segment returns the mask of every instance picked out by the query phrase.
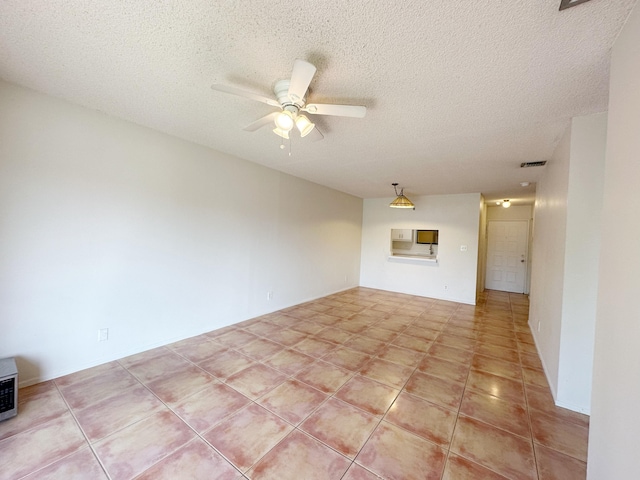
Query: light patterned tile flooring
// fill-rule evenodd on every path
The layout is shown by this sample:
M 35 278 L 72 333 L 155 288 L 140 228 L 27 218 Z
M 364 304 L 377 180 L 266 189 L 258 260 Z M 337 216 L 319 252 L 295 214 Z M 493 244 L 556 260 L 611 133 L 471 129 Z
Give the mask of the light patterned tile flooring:
M 586 416 L 554 406 L 527 323 L 528 301 L 527 296 L 487 290 L 475 306 L 364 288 L 356 288 L 21 390 L 18 417 L 0 423 L 0 479 L 284 479 L 430 479 L 463 480 L 496 479 L 569 480 L 585 478 L 588 426 Z

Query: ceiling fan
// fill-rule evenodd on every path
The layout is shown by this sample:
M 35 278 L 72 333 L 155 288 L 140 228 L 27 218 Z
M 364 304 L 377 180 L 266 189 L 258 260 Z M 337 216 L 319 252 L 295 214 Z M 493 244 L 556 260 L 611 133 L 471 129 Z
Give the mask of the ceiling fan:
M 303 112 L 315 115 L 326 115 L 361 118 L 366 115 L 366 107 L 362 106 L 306 103 L 310 84 L 316 71 L 316 67 L 310 63 L 296 58 L 294 64 L 291 79 L 279 80 L 274 87 L 275 99 L 234 87 L 220 84 L 213 84 L 211 89 L 240 96 L 278 107 L 280 111 L 273 112 L 259 119 L 245 127 L 245 131 L 254 131 L 274 121 L 276 128 L 272 131 L 284 139 L 289 139 L 289 133 L 295 125 L 303 138 L 309 134 L 314 141 L 320 140 L 324 138 L 322 134 Z

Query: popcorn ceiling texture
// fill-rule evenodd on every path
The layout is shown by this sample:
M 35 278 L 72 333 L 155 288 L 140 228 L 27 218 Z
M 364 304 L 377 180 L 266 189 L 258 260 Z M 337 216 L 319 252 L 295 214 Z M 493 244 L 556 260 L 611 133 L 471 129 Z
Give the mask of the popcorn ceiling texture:
M 341 1 L 89 0 L 3 0 L 0 4 L 0 78 L 11 82 L 134 122 L 364 198 L 393 196 L 390 185 L 395 180 L 405 187 L 406 195 L 483 192 L 488 200 L 524 195 L 520 181 L 536 182 L 539 172 L 518 169 L 521 162 L 548 159 L 572 116 L 607 110 L 609 51 L 636 0 L 594 0 L 559 13 L 559 0 L 471 1 Z M 266 127 L 252 134 L 241 128 L 273 110 L 268 105 L 210 90 L 211 83 L 224 83 L 271 96 L 275 81 L 289 77 L 295 58 L 307 59 L 319 69 L 311 85 L 310 101 L 366 105 L 369 111 L 364 119 L 313 117 L 326 139 L 315 143 L 294 137 L 290 155 L 279 148 L 281 140 Z

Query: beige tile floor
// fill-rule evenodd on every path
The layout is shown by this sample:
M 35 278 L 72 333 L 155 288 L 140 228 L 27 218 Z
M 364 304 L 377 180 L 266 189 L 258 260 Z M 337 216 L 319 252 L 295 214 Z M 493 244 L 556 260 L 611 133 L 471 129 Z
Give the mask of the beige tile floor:
M 356 288 L 21 390 L 18 417 L 0 423 L 0 479 L 304 479 L 435 479 L 458 480 L 501 479 L 585 479 L 588 417 L 554 406 L 527 323 L 528 297 L 489 290 L 474 306 L 363 288 Z

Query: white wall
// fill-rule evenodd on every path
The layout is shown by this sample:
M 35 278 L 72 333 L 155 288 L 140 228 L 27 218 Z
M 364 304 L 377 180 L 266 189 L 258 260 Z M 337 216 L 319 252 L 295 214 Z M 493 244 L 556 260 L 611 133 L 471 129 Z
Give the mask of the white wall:
M 590 413 L 592 378 L 593 350 L 594 344 L 601 226 L 607 122 L 607 113 L 578 117 L 572 119 L 571 152 L 567 207 L 566 241 L 564 265 L 564 277 L 558 384 L 556 403 L 561 406 L 585 413 Z
M 489 205 L 487 209 L 487 221 L 531 221 L 533 210 L 533 205 L 518 205 L 520 206 L 513 205 L 509 208 L 505 208 L 501 206 Z
M 537 186 L 533 242 L 533 256 L 529 322 L 557 405 L 584 413 L 590 413 L 590 400 L 596 304 L 595 300 L 598 282 L 598 258 L 600 247 L 602 192 L 607 123 L 606 113 L 573 118 L 569 129 L 565 133 Z
M 529 322 L 554 398 L 557 393 L 561 328 L 562 294 L 564 274 L 564 256 L 565 252 L 567 204 L 570 152 L 571 129 L 567 128 L 536 187 L 536 199 L 534 211 Z
M 609 108 L 602 225 L 604 235 L 601 248 L 597 307 L 592 404 L 587 473 L 590 480 L 613 479 L 632 479 L 638 477 L 638 444 L 640 391 L 640 257 L 638 246 L 640 235 L 640 190 L 637 183 L 640 176 L 640 91 L 637 84 L 640 77 L 640 7 L 636 6 L 617 40 L 612 52 Z
M 64 374 L 216 328 L 359 284 L 362 200 L 218 152 L 5 83 L 0 85 L 0 356 L 16 356 L 23 385 Z M 98 328 L 109 328 L 109 341 L 97 342 Z M 273 301 L 267 301 L 267 291 L 273 291 Z
M 457 195 L 410 196 L 417 209 L 411 210 L 389 208 L 389 204 L 394 198 L 368 199 L 364 200 L 362 235 L 362 255 L 360 281 L 362 286 L 442 299 L 475 305 L 478 256 L 478 236 L 480 220 L 480 193 Z M 407 259 L 389 259 L 390 245 L 390 232 L 391 228 L 406 229 L 439 229 L 438 264 L 422 263 Z M 460 251 L 460 245 L 467 245 L 467 252 Z

